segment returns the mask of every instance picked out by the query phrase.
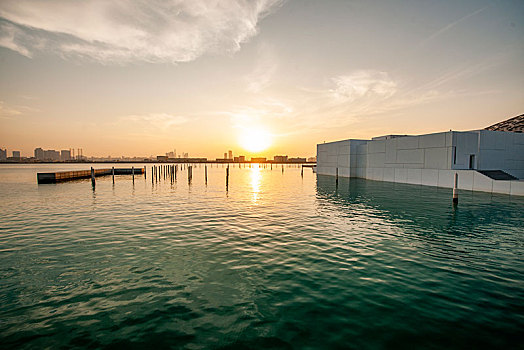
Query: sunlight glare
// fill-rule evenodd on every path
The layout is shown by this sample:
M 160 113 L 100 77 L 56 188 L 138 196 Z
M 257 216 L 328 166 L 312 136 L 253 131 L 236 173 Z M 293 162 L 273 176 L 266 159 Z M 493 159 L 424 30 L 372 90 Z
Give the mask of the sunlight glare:
M 260 191 L 261 179 L 262 173 L 261 175 L 261 170 L 259 166 L 259 164 L 254 164 L 252 169 L 251 170 L 251 181 L 252 193 L 253 195 L 252 200 L 253 204 L 257 204 L 258 196 Z
M 254 128 L 246 129 L 242 130 L 239 138 L 240 144 L 244 149 L 250 152 L 259 152 L 267 149 L 271 145 L 272 141 L 272 136 L 266 129 L 259 127 L 252 127 Z

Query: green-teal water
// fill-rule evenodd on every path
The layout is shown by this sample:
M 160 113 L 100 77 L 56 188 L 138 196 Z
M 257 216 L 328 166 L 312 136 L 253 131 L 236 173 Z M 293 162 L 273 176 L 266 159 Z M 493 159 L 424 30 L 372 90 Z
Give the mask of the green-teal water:
M 208 167 L 208 184 L 204 180 L 204 167 L 194 167 L 192 184 L 187 182 L 187 170 L 178 172 L 176 183 L 164 178 L 152 184 L 150 176 L 117 176 L 114 186 L 110 177 L 98 178 L 94 191 L 89 180 L 37 186 L 36 171 L 87 169 L 87 165 L 0 165 L 0 347 L 5 349 L 66 348 L 295 348 L 328 349 L 437 348 L 521 348 L 524 323 L 524 198 L 462 191 L 458 208 L 451 206 L 451 190 L 353 179 L 340 179 L 337 187 L 334 178 L 315 175 L 307 168 L 302 178 L 299 168 L 232 167 L 227 192 L 224 167 Z

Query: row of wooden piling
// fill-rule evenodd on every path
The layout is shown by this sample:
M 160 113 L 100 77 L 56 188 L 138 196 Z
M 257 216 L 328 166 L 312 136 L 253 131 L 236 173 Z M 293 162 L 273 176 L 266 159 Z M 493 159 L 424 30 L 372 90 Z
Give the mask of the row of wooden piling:
M 170 165 L 155 165 L 151 166 L 151 170 L 150 177 L 153 184 L 159 181 L 163 178 L 165 180 L 169 178 L 171 183 L 176 182 L 179 168 L 178 165 L 172 164 Z M 188 183 L 191 183 L 193 176 L 193 165 L 189 165 L 181 164 L 179 169 L 184 170 L 186 167 L 188 171 Z M 91 167 L 91 180 L 93 188 L 96 186 L 96 182 L 95 171 L 93 167 Z M 226 189 L 228 189 L 229 183 L 230 167 L 228 163 L 226 170 L 226 176 L 225 180 L 226 184 Z M 113 166 L 111 169 L 112 181 L 114 185 L 115 182 L 115 169 Z M 144 179 L 147 180 L 147 168 L 145 165 L 142 171 L 138 172 L 144 174 Z M 135 168 L 134 165 L 131 169 L 132 181 L 135 182 Z M 205 164 L 205 180 L 206 186 L 208 179 L 207 164 Z M 302 165 L 301 170 L 301 175 L 303 178 L 303 167 Z M 282 173 L 284 173 L 284 164 L 282 164 Z M 338 183 L 338 167 L 337 169 L 337 185 Z M 272 169 L 273 164 L 269 165 Z M 252 167 L 250 163 L 248 167 Z
M 93 167 L 91 167 L 91 178 L 92 186 L 94 187 L 96 186 L 96 182 L 95 171 Z M 111 173 L 113 185 L 115 182 L 115 168 L 113 167 L 111 169 Z M 134 184 L 135 178 L 135 168 L 136 167 L 132 166 L 131 170 L 132 180 Z M 146 175 L 146 167 L 144 166 L 142 173 L 145 175 Z

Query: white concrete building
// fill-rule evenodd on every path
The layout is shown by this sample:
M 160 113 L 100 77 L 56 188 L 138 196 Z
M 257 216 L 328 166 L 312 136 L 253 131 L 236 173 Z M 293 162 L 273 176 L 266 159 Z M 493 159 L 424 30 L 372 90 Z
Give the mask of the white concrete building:
M 317 173 L 324 175 L 337 175 L 341 177 L 357 177 L 375 180 L 453 188 L 454 173 L 459 173 L 459 189 L 518 195 L 524 195 L 524 182 L 518 179 L 524 179 L 524 133 L 481 130 L 463 132 L 453 131 L 415 136 L 405 136 L 391 135 L 373 138 L 372 140 L 357 140 L 351 139 L 317 145 Z

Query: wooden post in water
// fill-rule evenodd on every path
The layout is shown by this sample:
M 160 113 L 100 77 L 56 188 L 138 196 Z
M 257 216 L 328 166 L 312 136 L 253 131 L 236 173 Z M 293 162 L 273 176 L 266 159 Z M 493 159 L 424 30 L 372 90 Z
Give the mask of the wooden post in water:
M 282 175 L 284 172 L 284 164 L 282 164 Z
M 95 172 L 92 166 L 91 169 L 91 180 L 93 188 L 94 188 L 96 184 L 95 181 Z
M 452 201 L 454 205 L 457 205 L 458 203 L 458 173 L 455 173 L 454 180 L 453 194 L 453 198 Z
M 135 175 L 134 166 L 132 166 L 132 178 L 134 184 Z
M 303 177 L 304 167 L 302 164 L 301 171 L 301 177 Z
M 229 178 L 229 167 L 227 167 L 226 170 L 226 190 L 228 190 Z
M 338 186 L 339 179 L 338 172 L 338 166 L 336 169 L 336 185 Z
M 207 185 L 207 163 L 205 166 L 205 182 Z
M 115 170 L 113 165 L 112 170 L 112 181 L 114 185 L 115 182 Z

